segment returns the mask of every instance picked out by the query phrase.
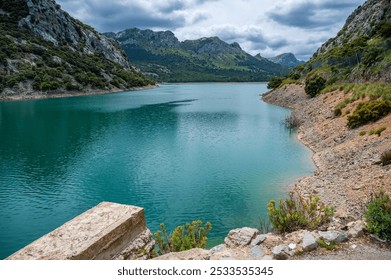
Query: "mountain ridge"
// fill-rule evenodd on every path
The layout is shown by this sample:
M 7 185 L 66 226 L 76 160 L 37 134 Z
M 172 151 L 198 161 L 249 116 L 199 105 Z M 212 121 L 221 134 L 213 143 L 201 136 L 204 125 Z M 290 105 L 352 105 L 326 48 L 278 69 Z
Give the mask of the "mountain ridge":
M 386 82 L 391 82 L 391 6 L 389 0 L 369 0 L 360 6 L 348 17 L 344 26 L 334 38 L 331 38 L 318 49 L 307 64 L 308 70 L 315 69 L 333 81 L 344 81 L 351 82 L 356 81 L 367 82 L 371 81 Z
M 1 0 L 0 5 L 0 39 L 2 43 L 0 47 L 0 98 L 5 98 L 19 96 L 48 95 L 76 92 L 117 91 L 153 84 L 151 80 L 145 78 L 130 64 L 118 43 L 101 35 L 91 27 L 73 18 L 66 12 L 53 0 Z
M 144 73 L 148 73 L 158 80 L 166 82 L 201 82 L 222 81 L 226 82 L 233 81 L 266 81 L 275 75 L 282 75 L 287 73 L 288 69 L 265 59 L 261 60 L 243 51 L 238 43 L 228 43 L 223 41 L 217 37 L 206 37 L 195 40 L 187 40 L 180 42 L 171 31 L 161 31 L 143 30 L 136 28 L 132 28 L 116 33 L 103 33 L 109 37 L 115 39 L 121 44 L 128 56 L 130 61 L 140 68 Z
M 296 58 L 293 53 L 284 53 L 274 57 L 268 58 L 267 59 L 275 63 L 288 67 L 292 68 L 305 63 L 305 61 L 301 61 Z

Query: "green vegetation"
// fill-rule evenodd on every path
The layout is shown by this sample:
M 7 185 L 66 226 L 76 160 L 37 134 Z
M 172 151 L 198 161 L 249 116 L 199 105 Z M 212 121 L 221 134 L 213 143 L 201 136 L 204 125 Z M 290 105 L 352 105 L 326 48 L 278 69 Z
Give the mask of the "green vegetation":
M 289 71 L 288 68 L 275 64 L 263 58 L 252 56 L 243 51 L 238 44 L 229 44 L 216 37 L 199 39 L 200 40 L 187 40 L 180 43 L 173 33 L 169 32 L 155 32 L 148 30 L 142 30 L 134 28 L 123 31 L 119 36 L 112 33 L 105 34 L 106 36 L 114 38 L 121 43 L 130 61 L 145 73 L 149 73 L 150 76 L 159 81 L 166 82 L 253 82 L 268 81 L 274 76 L 286 75 Z M 132 43 L 129 42 L 131 38 Z
M 284 77 L 272 77 L 267 86 L 268 89 L 275 89 L 281 86 L 282 83 L 284 79 Z
M 391 112 L 391 101 L 387 100 L 373 100 L 358 104 L 355 110 L 351 116 L 348 116 L 348 127 L 353 129 L 366 124 L 370 122 L 374 122 L 380 119 L 385 116 Z
M 171 252 L 176 252 L 188 250 L 194 248 L 206 248 L 207 236 L 212 227 L 211 223 L 207 222 L 203 227 L 202 222 L 198 220 L 191 223 L 192 224 L 188 223 L 184 226 L 180 226 L 176 227 L 172 233 L 168 235 L 164 224 L 160 224 L 161 228 L 162 229 L 154 233 L 154 238 L 157 246 L 156 253 L 158 255 L 162 255 Z
M 365 136 L 366 135 L 366 131 L 360 131 L 359 135 L 361 136 Z
M 314 75 L 307 78 L 305 82 L 305 91 L 310 97 L 314 97 L 320 93 L 325 87 L 326 83 L 326 81 L 323 77 L 318 75 Z
M 298 128 L 301 124 L 302 123 L 299 117 L 293 112 L 288 116 L 286 117 L 285 118 L 283 122 L 284 126 L 291 131 L 294 129 Z
M 381 161 L 383 166 L 391 164 L 391 150 L 389 150 L 384 152 L 383 152 L 381 156 Z
M 325 241 L 323 237 L 319 237 L 321 238 L 317 239 L 317 243 L 319 246 L 320 247 L 325 248 L 327 250 L 331 251 L 336 249 L 337 247 L 337 243 L 334 241 Z
M 25 29 L 20 29 L 17 24 L 20 19 L 28 14 L 28 9 L 25 1 L 19 0 L 7 1 L 0 1 L 0 7 L 5 13 L 0 16 L 0 93 L 6 88 L 18 88 L 20 83 L 31 82 L 34 90 L 46 92 L 70 90 L 74 91 L 91 90 L 97 89 L 108 90 L 115 88 L 124 89 L 143 86 L 154 83 L 153 81 L 144 77 L 139 72 L 125 70 L 122 66 L 107 59 L 100 53 L 86 55 L 80 50 L 70 47 L 67 42 L 62 42 L 57 46 L 37 36 Z
M 372 195 L 372 199 L 368 204 L 366 209 L 365 216 L 367 224 L 367 229 L 369 232 L 374 234 L 380 238 L 390 242 L 391 240 L 391 200 L 387 194 L 383 190 L 378 193 Z
M 281 199 L 279 201 L 279 205 L 277 208 L 275 200 L 271 200 L 268 204 L 268 213 L 271 223 L 276 230 L 283 233 L 290 232 L 301 229 L 308 229 L 310 230 L 329 222 L 333 216 L 334 208 L 324 205 L 317 196 L 310 196 L 306 198 L 296 192 L 290 192 L 289 197 L 285 201 Z
M 381 127 L 377 129 L 374 129 L 370 130 L 369 135 L 373 135 L 375 134 L 379 136 L 381 136 L 381 133 L 386 130 L 386 127 Z

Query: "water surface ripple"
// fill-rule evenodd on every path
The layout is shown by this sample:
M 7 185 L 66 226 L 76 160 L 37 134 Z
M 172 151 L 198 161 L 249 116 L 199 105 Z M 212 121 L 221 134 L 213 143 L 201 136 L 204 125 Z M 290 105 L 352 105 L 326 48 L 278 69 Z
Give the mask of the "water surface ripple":
M 210 235 L 209 247 L 221 242 L 230 229 L 246 226 L 258 227 L 260 217 L 266 216 L 266 203 L 272 198 L 277 198 L 286 195 L 288 184 L 298 177 L 310 174 L 313 169 L 310 152 L 279 123 L 290 111 L 260 102 L 259 94 L 266 91 L 265 84 L 183 84 L 179 85 L 164 85 L 155 89 L 116 94 L 56 99 L 4 102 L 0 104 L 0 258 L 4 258 L 24 246 L 102 201 L 108 201 L 144 207 L 149 228 L 155 232 L 163 221 L 170 231 L 174 226 L 197 219 L 213 222 L 213 229 Z

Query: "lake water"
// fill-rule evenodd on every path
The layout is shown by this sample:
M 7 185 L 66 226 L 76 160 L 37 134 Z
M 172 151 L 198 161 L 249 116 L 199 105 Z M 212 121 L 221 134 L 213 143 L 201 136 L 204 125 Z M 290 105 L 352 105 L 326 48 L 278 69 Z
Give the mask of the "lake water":
M 263 103 L 258 95 L 266 91 L 266 84 L 180 84 L 176 85 L 163 85 L 155 89 L 114 94 L 67 98 L 8 102 L 0 102 L 0 258 L 4 258 L 24 246 L 102 201 L 107 201 L 139 206 L 145 208 L 147 223 L 152 232 L 159 230 L 159 224 L 164 222 L 169 231 L 178 225 L 195 220 L 210 221 L 213 226 L 208 243 L 209 247 L 221 243 L 230 229 L 246 226 L 259 227 L 259 217 L 267 217 L 266 203 L 271 199 L 286 196 L 288 184 L 302 176 L 309 175 L 314 169 L 311 159 L 311 152 L 281 125 L 281 121 L 289 114 L 289 110 Z

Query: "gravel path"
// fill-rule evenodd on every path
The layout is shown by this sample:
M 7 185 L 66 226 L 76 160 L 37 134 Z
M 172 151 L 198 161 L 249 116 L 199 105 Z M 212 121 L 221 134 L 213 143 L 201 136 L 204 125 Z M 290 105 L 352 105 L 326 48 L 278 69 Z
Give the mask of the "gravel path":
M 292 260 L 391 260 L 391 249 L 390 244 L 386 244 L 376 241 L 369 237 L 364 237 L 359 239 L 355 239 L 354 242 L 349 242 L 341 244 L 336 250 L 332 251 L 328 251 L 325 249 L 321 249 L 298 256 L 293 257 Z

